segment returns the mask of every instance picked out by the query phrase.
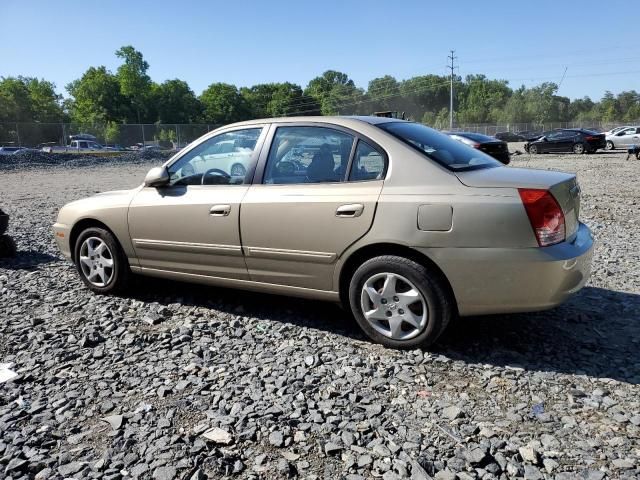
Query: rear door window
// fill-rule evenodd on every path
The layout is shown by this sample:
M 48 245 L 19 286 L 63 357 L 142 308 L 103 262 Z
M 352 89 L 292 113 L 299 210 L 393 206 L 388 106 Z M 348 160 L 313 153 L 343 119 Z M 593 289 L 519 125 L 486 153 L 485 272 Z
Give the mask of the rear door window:
M 353 136 L 344 132 L 330 128 L 310 126 L 283 126 L 278 127 L 272 142 L 267 161 L 264 179 L 264 184 L 332 183 L 344 181 L 349 158 L 354 140 Z

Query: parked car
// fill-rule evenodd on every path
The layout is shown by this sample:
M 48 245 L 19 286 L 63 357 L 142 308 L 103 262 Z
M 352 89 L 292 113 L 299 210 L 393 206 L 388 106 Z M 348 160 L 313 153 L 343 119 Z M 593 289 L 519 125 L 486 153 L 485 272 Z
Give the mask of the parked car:
M 573 174 L 542 170 L 507 168 L 488 155 L 421 124 L 390 118 L 370 117 L 306 117 L 248 121 L 229 125 L 207 134 L 149 172 L 142 185 L 130 190 L 105 193 L 67 204 L 60 211 L 53 229 L 58 247 L 76 265 L 80 278 L 91 291 L 104 294 L 125 290 L 132 273 L 207 284 L 342 302 L 370 338 L 388 346 L 409 348 L 433 343 L 454 316 L 543 310 L 558 305 L 582 287 L 589 277 L 593 243 L 589 228 L 579 221 L 580 189 Z M 208 153 L 241 138 L 249 151 L 246 176 L 232 176 L 224 156 L 206 158 Z
M 529 142 L 537 139 L 544 135 L 547 132 L 533 131 L 520 131 L 522 132 L 517 132 L 517 135 L 521 136 L 524 140 L 523 141 Z
M 507 143 L 494 137 L 492 137 L 476 133 L 468 132 L 445 132 L 454 139 L 486 153 L 506 165 L 510 163 L 510 156 Z
M 605 148 L 605 135 L 583 129 L 558 129 L 550 132 L 545 132 L 545 134 L 536 140 L 528 142 L 525 146 L 525 150 L 531 154 L 545 153 L 550 152 L 572 152 L 576 154 L 592 153 L 599 149 Z
M 517 133 L 508 131 L 506 132 L 500 132 L 496 133 L 495 138 L 507 142 L 522 142 L 527 140 L 526 138 Z
M 72 140 L 68 146 L 58 146 L 54 145 L 46 146 L 42 147 L 42 151 L 49 153 L 87 153 L 99 151 L 103 151 L 104 147 L 100 144 L 96 142 L 88 140 Z
M 635 145 L 640 145 L 640 127 L 636 126 L 626 127 L 612 134 L 606 135 L 606 150 L 621 149 L 627 149 Z
M 24 147 L 8 146 L 4 146 L 0 147 L 0 155 L 11 155 L 16 153 L 25 149 Z
M 619 127 L 615 127 L 609 130 L 604 132 L 605 136 L 613 135 L 621 130 L 631 127 L 629 126 L 617 126 Z

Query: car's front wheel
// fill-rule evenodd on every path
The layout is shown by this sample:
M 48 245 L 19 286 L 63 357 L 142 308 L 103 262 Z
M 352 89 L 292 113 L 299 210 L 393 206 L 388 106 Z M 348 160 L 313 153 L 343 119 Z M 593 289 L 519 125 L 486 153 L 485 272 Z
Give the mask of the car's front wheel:
M 614 149 L 614 145 L 612 141 L 607 141 L 606 144 L 606 150 L 612 150 Z
M 535 145 L 529 145 L 528 149 L 528 153 L 534 155 L 538 154 L 538 147 Z
M 581 143 L 575 143 L 573 147 L 573 153 L 578 154 L 583 154 L 585 151 L 585 146 Z
M 389 255 L 372 258 L 364 263 L 355 271 L 350 282 L 349 295 L 350 306 L 355 318 L 362 329 L 371 339 L 386 346 L 397 348 L 410 348 L 432 345 L 444 330 L 451 318 L 453 313 L 451 301 L 437 276 L 422 265 L 407 258 Z
M 116 238 L 107 230 L 95 227 L 84 229 L 78 237 L 75 245 L 74 256 L 76 267 L 84 284 L 95 293 L 108 294 L 120 291 L 127 286 L 131 274 L 127 260 Z

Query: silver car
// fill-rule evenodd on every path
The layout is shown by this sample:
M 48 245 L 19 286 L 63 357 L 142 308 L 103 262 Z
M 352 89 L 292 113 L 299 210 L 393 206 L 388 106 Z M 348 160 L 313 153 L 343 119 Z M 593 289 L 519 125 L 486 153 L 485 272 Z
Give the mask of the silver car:
M 53 230 L 60 250 L 75 263 L 82 282 L 97 294 L 126 289 L 131 273 L 339 302 L 351 311 L 365 333 L 374 340 L 394 348 L 433 344 L 454 316 L 533 311 L 555 307 L 581 288 L 589 277 L 593 243 L 589 228 L 579 221 L 580 191 L 574 174 L 506 167 L 488 155 L 423 125 L 391 118 L 369 117 L 298 117 L 247 121 L 227 126 L 207 134 L 149 172 L 143 184 L 131 190 L 104 193 L 66 205 L 60 211 Z M 242 158 L 243 172 L 219 152 L 222 148 Z
M 606 150 L 621 149 L 627 149 L 636 145 L 640 145 L 640 126 L 629 126 L 631 127 L 626 127 L 611 134 L 606 136 Z

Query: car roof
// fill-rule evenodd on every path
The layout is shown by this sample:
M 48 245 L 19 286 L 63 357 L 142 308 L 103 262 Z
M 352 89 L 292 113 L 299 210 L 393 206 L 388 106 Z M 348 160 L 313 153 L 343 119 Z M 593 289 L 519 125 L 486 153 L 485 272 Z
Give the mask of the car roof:
M 226 127 L 235 126 L 252 125 L 264 123 L 282 123 L 299 122 L 322 123 L 341 125 L 346 127 L 353 126 L 357 126 L 357 123 L 366 123 L 372 125 L 377 125 L 387 123 L 397 122 L 410 123 L 404 120 L 385 117 L 369 116 L 298 116 L 296 117 L 279 117 L 249 120 L 226 125 Z

